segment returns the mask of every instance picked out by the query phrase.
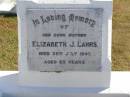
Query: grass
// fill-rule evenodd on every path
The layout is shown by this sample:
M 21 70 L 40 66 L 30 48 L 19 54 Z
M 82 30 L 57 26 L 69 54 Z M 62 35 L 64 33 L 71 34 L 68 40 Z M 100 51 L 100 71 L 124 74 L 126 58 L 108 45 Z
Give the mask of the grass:
M 112 69 L 115 70 L 125 70 L 129 71 L 130 69 L 130 0 L 114 0 L 113 5 L 113 32 L 112 37 L 113 35 L 112 43 L 113 47 L 112 45 L 112 64 L 113 62 Z
M 126 70 L 130 71 L 130 0 L 113 0 L 113 31 L 112 38 L 113 36 L 112 43 L 112 70 Z M 17 17 L 15 16 L 8 16 L 0 15 L 0 70 L 17 70 L 18 66 L 16 65 L 18 64 L 17 59 L 18 46 L 18 42 L 17 33 L 18 35 L 17 28 Z
M 0 15 L 0 70 L 17 70 L 17 66 L 18 68 L 17 63 L 18 65 L 17 60 L 17 54 L 18 46 L 17 43 L 18 45 L 17 33 L 18 35 L 17 30 L 17 21 L 16 16 L 8 16 Z

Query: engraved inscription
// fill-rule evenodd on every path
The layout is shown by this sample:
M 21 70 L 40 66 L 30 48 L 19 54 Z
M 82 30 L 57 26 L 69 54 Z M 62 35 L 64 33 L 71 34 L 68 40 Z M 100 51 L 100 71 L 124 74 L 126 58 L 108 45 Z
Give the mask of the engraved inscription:
M 103 9 L 101 8 L 90 8 L 86 9 L 28 9 L 27 12 L 27 26 L 28 30 L 27 37 L 28 43 L 27 41 L 28 55 L 27 53 L 28 61 L 28 66 L 29 70 L 38 71 L 42 71 L 42 72 L 46 71 L 50 72 L 65 71 L 101 71 L 102 69 L 101 61 L 102 51 L 102 29 Z

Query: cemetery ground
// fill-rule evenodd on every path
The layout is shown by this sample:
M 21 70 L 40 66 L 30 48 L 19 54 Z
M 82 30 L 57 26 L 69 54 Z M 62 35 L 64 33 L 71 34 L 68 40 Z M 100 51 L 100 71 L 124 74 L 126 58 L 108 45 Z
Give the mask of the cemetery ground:
M 113 0 L 113 25 L 112 42 L 112 70 L 130 70 L 130 0 Z M 0 17 L 0 70 L 17 70 L 18 67 L 17 63 L 18 65 L 17 59 L 18 61 L 18 40 L 17 23 L 17 17 L 13 15 L 5 15 L 1 14 Z

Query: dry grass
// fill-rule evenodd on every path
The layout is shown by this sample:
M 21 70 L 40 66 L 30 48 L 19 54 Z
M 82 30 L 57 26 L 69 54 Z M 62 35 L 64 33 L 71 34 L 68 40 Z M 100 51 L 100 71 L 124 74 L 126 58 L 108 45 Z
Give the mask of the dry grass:
M 8 16 L 0 15 L 0 70 L 16 70 L 17 68 L 17 47 L 18 49 L 17 43 L 18 45 L 17 40 L 18 42 L 17 35 L 17 25 L 16 16 L 10 16 L 12 17 Z
M 114 0 L 113 5 L 113 39 L 112 46 L 113 44 L 112 49 L 112 64 L 113 62 L 112 69 L 115 70 L 130 70 L 130 0 Z
M 115 70 L 130 70 L 130 0 L 114 0 L 113 7 L 113 35 L 112 58 L 112 63 L 113 61 L 112 69 Z M 17 70 L 17 51 L 18 45 L 17 40 L 18 42 L 17 35 L 17 20 L 15 16 L 4 17 L 3 15 L 0 15 L 0 70 Z

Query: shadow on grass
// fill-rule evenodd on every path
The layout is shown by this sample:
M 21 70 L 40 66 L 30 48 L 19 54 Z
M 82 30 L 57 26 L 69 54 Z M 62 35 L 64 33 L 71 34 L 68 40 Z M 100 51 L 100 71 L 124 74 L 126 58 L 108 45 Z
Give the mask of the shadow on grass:
M 4 13 L 0 13 L 0 16 L 5 17 L 16 17 L 18 15 L 15 13 L 10 13 L 2 12 Z

